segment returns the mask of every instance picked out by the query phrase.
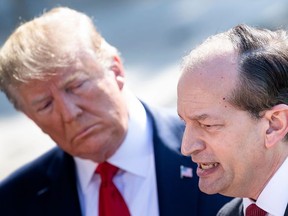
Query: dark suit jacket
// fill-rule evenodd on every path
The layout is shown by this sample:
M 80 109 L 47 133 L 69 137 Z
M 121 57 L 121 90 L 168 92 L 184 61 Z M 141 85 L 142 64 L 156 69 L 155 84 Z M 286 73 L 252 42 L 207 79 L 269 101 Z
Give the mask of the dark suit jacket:
M 221 209 L 218 213 L 217 216 L 244 216 L 243 207 L 242 198 L 235 198 L 229 202 L 225 205 Z M 286 210 L 284 216 L 288 216 L 288 207 L 287 205 Z
M 57 147 L 20 169 L 3 181 L 0 185 L 0 216 L 52 216 L 80 216 L 81 214 L 76 185 L 76 177 L 74 161 L 72 157 Z M 183 132 L 183 126 L 176 115 L 165 114 L 162 110 L 158 111 L 156 110 L 152 111 L 146 107 L 146 111 L 152 120 L 153 126 L 153 133 L 157 182 L 160 216 L 215 216 L 217 212 L 230 198 L 217 195 L 206 195 L 200 192 L 198 188 L 198 179 L 195 172 L 197 164 L 193 164 L 190 158 L 182 156 L 179 151 Z M 193 167 L 193 178 L 180 178 L 180 166 L 182 165 L 189 167 Z

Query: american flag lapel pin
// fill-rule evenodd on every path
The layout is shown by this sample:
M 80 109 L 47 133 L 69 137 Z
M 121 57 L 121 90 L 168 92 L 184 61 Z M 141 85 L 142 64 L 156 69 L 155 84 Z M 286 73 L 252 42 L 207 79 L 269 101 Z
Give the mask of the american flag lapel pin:
M 182 165 L 180 167 L 180 176 L 181 180 L 183 178 L 192 178 L 193 176 L 193 169 L 189 167 L 186 167 Z

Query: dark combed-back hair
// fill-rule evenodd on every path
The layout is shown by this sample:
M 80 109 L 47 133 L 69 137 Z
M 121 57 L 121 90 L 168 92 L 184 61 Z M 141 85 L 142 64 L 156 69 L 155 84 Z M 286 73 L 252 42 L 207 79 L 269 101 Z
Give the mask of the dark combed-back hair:
M 254 118 L 261 118 L 261 111 L 269 110 L 269 109 L 278 104 L 288 104 L 288 36 L 286 31 L 282 30 L 273 31 L 266 29 L 259 29 L 250 27 L 246 25 L 238 25 L 226 33 L 238 52 L 239 81 L 231 96 L 231 103 L 241 109 L 249 112 Z

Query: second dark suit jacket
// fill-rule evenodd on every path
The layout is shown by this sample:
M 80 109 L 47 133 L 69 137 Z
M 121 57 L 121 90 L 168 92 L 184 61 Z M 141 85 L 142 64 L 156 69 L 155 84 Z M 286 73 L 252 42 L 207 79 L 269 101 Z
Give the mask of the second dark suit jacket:
M 81 212 L 77 193 L 75 165 L 72 157 L 57 147 L 28 164 L 11 175 L 0 184 L 0 216 L 6 216 L 81 216 Z M 180 147 L 184 127 L 176 115 L 171 115 L 160 110 L 152 110 L 145 106 L 147 113 L 153 124 L 153 136 L 155 159 L 157 184 L 160 216 L 215 216 L 218 211 L 230 198 L 217 195 L 207 195 L 199 191 L 198 186 L 198 178 L 196 175 L 196 164 L 192 163 L 191 158 L 180 155 Z M 180 178 L 180 166 L 193 167 L 193 178 Z
M 225 205 L 223 207 L 218 213 L 217 216 L 244 216 L 243 207 L 243 205 L 242 198 L 235 198 L 229 202 Z M 288 206 L 287 206 L 285 211 L 284 216 L 288 216 Z

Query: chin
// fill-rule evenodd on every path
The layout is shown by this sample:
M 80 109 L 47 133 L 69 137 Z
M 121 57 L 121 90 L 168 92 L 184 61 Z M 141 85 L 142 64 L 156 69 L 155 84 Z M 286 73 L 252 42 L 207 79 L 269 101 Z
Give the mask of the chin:
M 200 181 L 199 183 L 199 189 L 203 192 L 210 195 L 219 193 L 220 190 L 215 187 L 215 185 L 214 185 L 208 184 L 210 185 L 205 184 L 205 186 L 203 183 L 202 185 Z
M 202 189 L 200 187 L 200 189 L 202 192 L 210 195 L 217 194 L 218 192 L 217 191 Z

